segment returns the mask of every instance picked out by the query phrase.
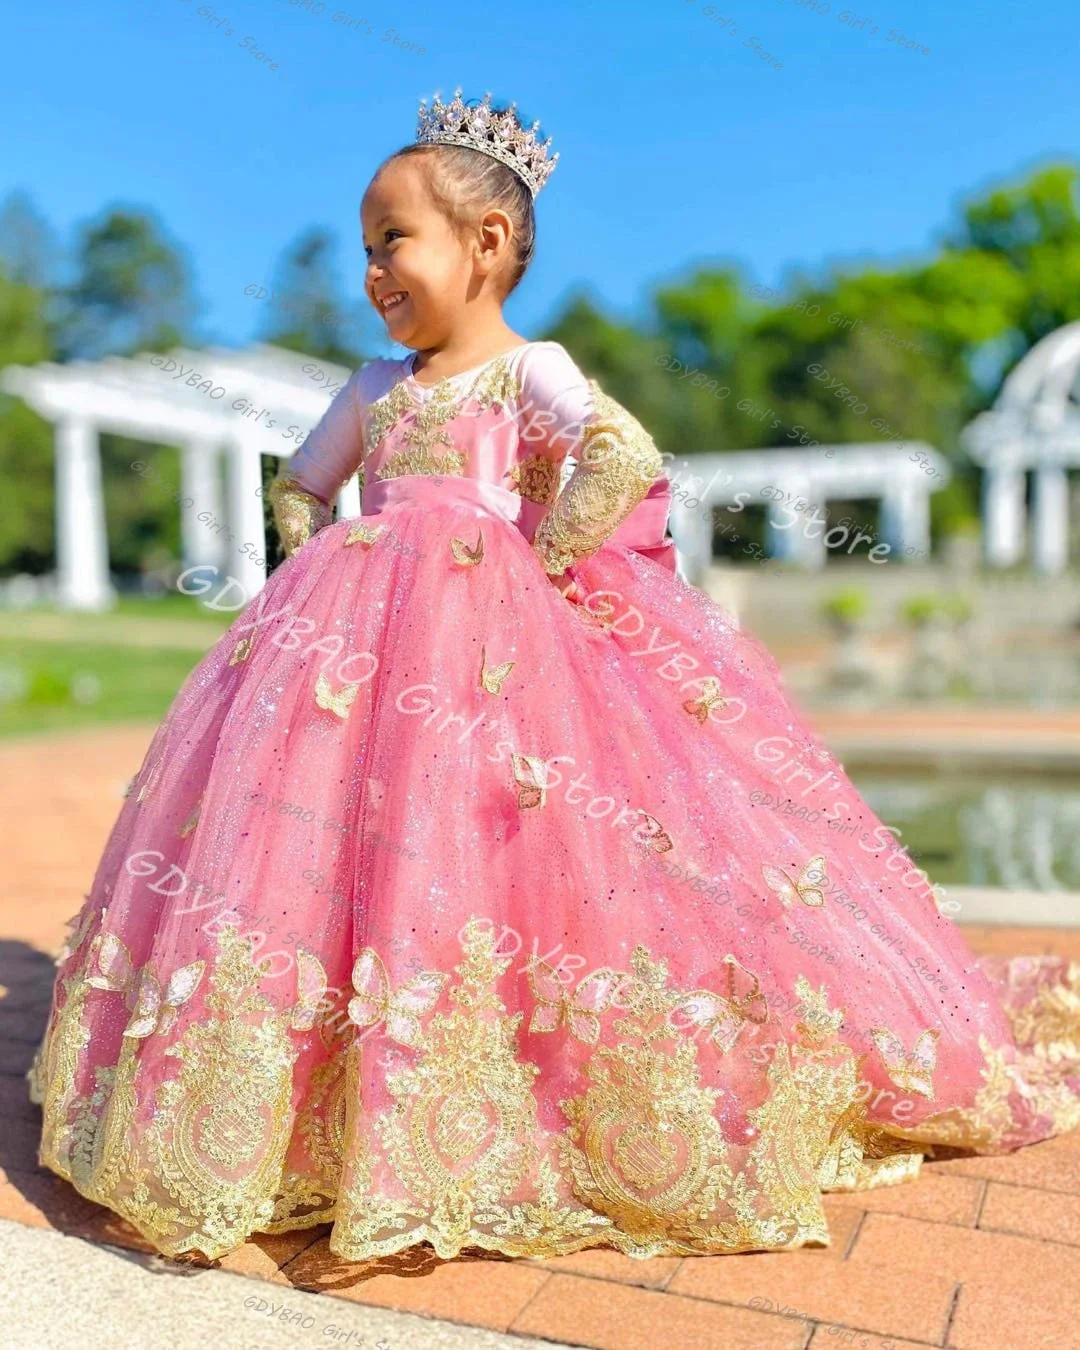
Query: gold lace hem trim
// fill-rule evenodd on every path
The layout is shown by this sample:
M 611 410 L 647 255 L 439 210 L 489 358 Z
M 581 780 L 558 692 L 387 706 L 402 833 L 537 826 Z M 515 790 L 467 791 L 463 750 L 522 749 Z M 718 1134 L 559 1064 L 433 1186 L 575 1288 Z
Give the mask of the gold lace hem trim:
M 804 1011 L 789 1040 L 779 1040 L 739 1132 L 725 1135 L 716 1111 L 724 1081 L 738 1094 L 742 1061 L 726 1059 L 747 1024 L 768 1019 L 758 979 L 727 956 L 723 991 L 672 989 L 666 962 L 637 946 L 628 973 L 603 967 L 569 984 L 543 961 L 529 962 L 528 983 L 534 999 L 527 1031 L 569 1036 L 578 1068 L 558 1128 L 539 1122 L 538 1069 L 518 1047 L 525 1012 L 509 1013 L 496 988 L 513 961 L 497 954 L 494 927 L 472 918 L 458 935 L 463 956 L 452 972 L 426 971 L 398 980 L 374 948 L 365 948 L 354 962 L 343 1037 L 318 1015 L 339 1008 L 318 958 L 298 948 L 296 998 L 283 1010 L 264 995 L 252 945 L 224 924 L 213 956 L 170 972 L 137 968 L 121 938 L 108 933 L 108 908 L 79 927 L 61 962 L 56 1004 L 29 1078 L 32 1097 L 44 1106 L 40 1160 L 87 1198 L 111 1208 L 166 1255 L 199 1251 L 216 1260 L 258 1232 L 279 1233 L 332 1223 L 331 1250 L 349 1261 L 387 1255 L 427 1242 L 446 1260 L 470 1246 L 512 1257 L 565 1255 L 599 1245 L 636 1257 L 785 1249 L 829 1241 L 821 1194 L 898 1184 L 915 1176 L 936 1142 L 991 1149 L 1005 1138 L 1017 1079 L 985 1041 L 984 1087 L 969 1111 L 946 1110 L 908 1129 L 871 1123 L 856 1091 L 860 1062 L 839 1035 L 844 1013 L 800 976 L 795 988 Z M 114 1065 L 100 1062 L 100 1002 L 123 998 L 130 1012 Z M 380 1063 L 378 1105 L 364 1106 L 365 1040 L 378 1030 L 394 1058 Z M 1080 1109 L 1049 1082 L 1041 1106 L 1063 1127 Z M 294 1106 L 294 1073 L 299 1056 L 309 1055 L 305 1100 Z M 140 1058 L 148 1045 L 151 1076 L 140 1084 Z

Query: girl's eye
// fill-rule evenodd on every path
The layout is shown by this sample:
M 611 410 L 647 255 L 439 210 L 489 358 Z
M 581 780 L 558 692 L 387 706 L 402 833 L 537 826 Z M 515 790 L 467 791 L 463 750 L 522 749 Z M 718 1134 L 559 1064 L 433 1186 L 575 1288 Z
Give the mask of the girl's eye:
M 392 229 L 385 230 L 384 236 L 385 242 L 389 243 L 394 239 L 402 237 L 402 233 L 400 230 Z

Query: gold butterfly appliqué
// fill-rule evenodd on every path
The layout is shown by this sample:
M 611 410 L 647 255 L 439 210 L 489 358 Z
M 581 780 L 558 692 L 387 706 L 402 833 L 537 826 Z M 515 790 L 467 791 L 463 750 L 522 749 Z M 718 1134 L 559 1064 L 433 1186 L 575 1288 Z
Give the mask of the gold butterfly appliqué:
M 733 1048 L 747 1021 L 761 1026 L 768 1018 L 767 1004 L 758 979 L 741 965 L 732 954 L 724 957 L 726 985 L 723 995 L 709 990 L 697 990 L 680 997 L 671 1013 L 680 1012 L 695 1026 L 708 1031 L 710 1040 L 724 1053 Z
M 325 673 L 320 673 L 317 679 L 315 689 L 315 700 L 318 707 L 332 712 L 342 720 L 347 719 L 360 687 L 358 683 L 345 684 L 338 690 L 334 692 Z
M 671 838 L 657 819 L 643 810 L 639 810 L 639 814 L 643 816 L 646 822 L 654 827 L 652 833 L 643 839 L 638 840 L 648 849 L 657 854 L 663 854 L 672 850 L 675 847 Z
M 422 972 L 393 992 L 384 963 L 372 948 L 365 948 L 358 956 L 352 972 L 352 983 L 357 995 L 348 1003 L 348 1018 L 355 1025 L 362 1028 L 385 1022 L 387 1034 L 403 1044 L 415 1047 L 421 1041 L 422 1027 L 419 1016 L 433 1007 L 448 976 L 438 972 Z
M 823 855 L 816 855 L 810 859 L 797 875 L 793 875 L 776 865 L 762 864 L 762 874 L 769 888 L 779 895 L 786 907 L 798 900 L 810 907 L 822 907 L 825 901 L 824 887 L 830 884 L 825 869 L 825 859 Z
M 350 530 L 344 542 L 344 546 L 360 543 L 367 545 L 371 545 L 378 541 L 384 532 L 386 527 L 382 525 L 371 525 L 361 522 Z
M 934 1098 L 933 1075 L 937 1066 L 937 1042 L 941 1032 L 936 1028 L 927 1029 L 918 1036 L 909 1055 L 899 1036 L 887 1029 L 874 1027 L 870 1031 L 870 1036 L 882 1059 L 891 1081 L 902 1090 L 912 1092 L 930 1099 Z
M 600 1015 L 610 1007 L 615 993 L 627 976 L 612 969 L 600 968 L 583 978 L 572 991 L 560 979 L 557 972 L 547 962 L 536 960 L 527 967 L 528 980 L 537 1003 L 528 1027 L 530 1032 L 553 1032 L 564 1023 L 576 1038 L 587 1044 L 597 1044 L 601 1028 Z
M 719 681 L 714 677 L 707 677 L 702 684 L 702 691 L 699 698 L 685 701 L 682 705 L 685 711 L 695 718 L 699 725 L 704 725 L 708 719 L 710 711 L 713 707 L 725 708 L 729 702 L 722 696 Z
M 450 542 L 451 551 L 455 561 L 461 566 L 478 566 L 484 558 L 484 541 L 482 531 L 478 531 L 477 542 L 470 547 L 465 541 L 453 536 Z
M 482 647 L 481 656 L 480 686 L 487 692 L 494 695 L 501 693 L 501 687 L 513 669 L 515 662 L 511 661 L 491 666 L 487 664 L 486 648 Z
M 518 805 L 520 809 L 542 808 L 546 801 L 546 766 L 544 760 L 537 757 L 512 753 L 514 781 L 518 787 Z

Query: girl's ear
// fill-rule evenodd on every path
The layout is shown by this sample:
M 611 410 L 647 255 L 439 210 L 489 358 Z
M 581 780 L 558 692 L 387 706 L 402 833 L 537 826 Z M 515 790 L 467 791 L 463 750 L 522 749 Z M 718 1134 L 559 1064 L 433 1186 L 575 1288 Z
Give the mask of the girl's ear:
M 513 233 L 513 225 L 508 213 L 493 207 L 485 213 L 480 222 L 476 261 L 479 269 L 483 275 L 489 275 L 502 265 L 508 254 Z

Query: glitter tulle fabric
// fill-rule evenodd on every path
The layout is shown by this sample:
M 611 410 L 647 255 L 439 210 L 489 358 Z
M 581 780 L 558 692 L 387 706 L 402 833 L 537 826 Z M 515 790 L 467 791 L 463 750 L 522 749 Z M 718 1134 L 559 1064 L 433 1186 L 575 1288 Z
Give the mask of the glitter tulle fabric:
M 429 1242 L 445 1258 L 471 1246 L 534 1257 L 605 1244 L 637 1256 L 786 1248 L 829 1239 L 820 1194 L 909 1179 L 935 1145 L 1001 1152 L 1073 1127 L 1080 1121 L 1080 967 L 1047 959 L 981 965 L 835 761 L 787 701 L 771 658 L 719 608 L 666 567 L 652 492 L 628 493 L 626 468 L 643 446 L 615 447 L 612 474 L 572 479 L 549 517 L 563 454 L 587 441 L 592 418 L 622 425 L 555 344 L 532 344 L 468 377 L 423 390 L 399 363 L 377 362 L 356 375 L 290 468 L 295 485 L 326 500 L 363 459 L 365 516 L 321 528 L 279 570 L 190 677 L 152 741 L 60 961 L 50 1024 L 31 1081 L 45 1112 L 40 1161 L 131 1222 L 163 1252 L 221 1256 L 254 1233 L 332 1223 L 331 1250 L 355 1260 Z M 578 425 L 563 445 L 521 435 L 530 395 Z M 580 601 L 566 601 L 547 580 L 533 538 L 576 578 Z M 607 540 L 585 555 L 591 528 Z

